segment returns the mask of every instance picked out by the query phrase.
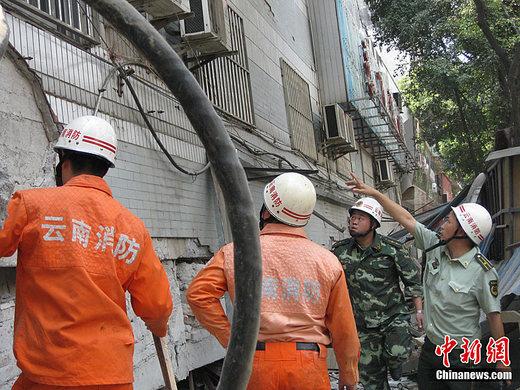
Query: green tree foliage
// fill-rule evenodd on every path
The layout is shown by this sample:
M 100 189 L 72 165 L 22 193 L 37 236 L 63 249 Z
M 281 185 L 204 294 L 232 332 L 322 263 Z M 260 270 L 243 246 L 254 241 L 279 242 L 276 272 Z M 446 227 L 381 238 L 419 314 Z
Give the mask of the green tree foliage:
M 437 146 L 449 169 L 458 179 L 467 180 L 483 169 L 483 160 L 493 147 L 495 130 L 509 127 L 513 129 L 513 143 L 520 145 L 520 42 L 520 0 L 368 0 L 378 40 L 382 43 L 406 53 L 410 63 L 408 77 L 403 80 L 402 87 L 407 103 L 420 121 L 425 141 Z

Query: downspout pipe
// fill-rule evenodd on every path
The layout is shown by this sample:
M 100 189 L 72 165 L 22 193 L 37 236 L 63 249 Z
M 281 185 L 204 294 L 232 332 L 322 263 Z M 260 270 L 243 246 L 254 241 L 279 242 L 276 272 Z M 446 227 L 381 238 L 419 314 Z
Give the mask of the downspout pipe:
M 142 53 L 181 104 L 184 110 L 205 148 L 223 194 L 234 242 L 235 297 L 231 336 L 218 389 L 245 389 L 249 379 L 259 326 L 259 314 L 261 295 L 261 259 L 257 216 L 253 209 L 253 203 L 246 176 L 240 163 L 233 144 L 219 116 L 193 76 L 179 57 L 155 28 L 126 0 L 86 0 L 86 2 L 98 12 Z

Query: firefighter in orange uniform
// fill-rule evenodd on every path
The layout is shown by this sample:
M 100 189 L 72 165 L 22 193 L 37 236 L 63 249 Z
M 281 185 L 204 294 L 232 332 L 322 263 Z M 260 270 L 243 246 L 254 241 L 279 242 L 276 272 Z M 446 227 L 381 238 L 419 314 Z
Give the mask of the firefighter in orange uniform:
M 131 325 L 126 312 L 125 292 L 129 291 L 134 311 L 156 336 L 166 336 L 167 322 L 173 307 L 167 276 L 154 251 L 151 238 L 142 221 L 113 198 L 109 187 L 103 178 L 109 168 L 114 166 L 117 144 L 115 132 L 109 123 L 97 117 L 85 116 L 72 121 L 62 132 L 55 148 L 61 160 L 56 168 L 58 188 L 34 189 L 16 192 L 9 203 L 4 227 L 0 232 L 0 257 L 10 256 L 18 249 L 14 335 L 14 351 L 21 373 L 13 388 L 27 390 L 94 390 L 132 390 L 134 338 Z
M 265 187 L 264 202 L 260 218 L 261 233 L 260 237 L 263 265 L 262 297 L 258 341 L 248 390 L 281 390 L 288 389 L 311 390 L 331 390 L 326 361 L 327 345 L 332 342 L 340 370 L 340 388 L 354 389 L 358 379 L 358 362 L 360 347 L 343 269 L 336 257 L 324 248 L 308 239 L 303 228 L 310 219 L 316 200 L 315 188 L 307 178 L 297 173 L 283 173 Z M 233 244 L 228 244 L 219 250 L 207 265 L 192 282 L 187 291 L 187 299 L 196 317 L 218 340 L 223 347 L 227 347 L 230 335 L 230 324 L 220 303 L 220 299 L 227 290 L 234 300 Z

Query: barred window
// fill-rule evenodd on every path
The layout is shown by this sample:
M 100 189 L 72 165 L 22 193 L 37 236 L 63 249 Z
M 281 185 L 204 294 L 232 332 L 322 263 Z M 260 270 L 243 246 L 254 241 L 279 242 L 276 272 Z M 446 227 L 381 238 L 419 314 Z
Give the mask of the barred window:
M 306 81 L 281 58 L 281 68 L 283 85 L 288 123 L 292 147 L 300 151 L 312 159 L 316 159 L 317 155 L 312 117 L 312 112 L 309 87 Z
M 63 35 L 83 45 L 93 45 L 98 43 L 98 35 L 95 27 L 99 24 L 99 17 L 91 8 L 81 0 L 8 0 L 8 3 L 12 5 L 17 11 L 30 19 L 49 29 L 53 29 Z
M 228 6 L 227 9 L 227 15 L 229 23 L 229 31 L 230 47 L 233 54 L 217 58 L 197 70 L 195 74 L 203 90 L 215 106 L 225 113 L 247 124 L 254 124 L 254 119 L 251 90 L 250 75 L 248 64 L 244 30 L 242 18 Z

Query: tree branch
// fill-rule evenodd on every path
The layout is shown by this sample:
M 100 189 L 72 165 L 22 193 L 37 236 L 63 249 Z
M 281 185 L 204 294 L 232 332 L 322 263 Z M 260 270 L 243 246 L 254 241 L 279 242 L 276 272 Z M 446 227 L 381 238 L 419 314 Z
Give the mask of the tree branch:
M 510 88 L 508 82 L 508 78 L 509 72 L 505 72 L 501 66 L 497 71 L 497 75 L 499 84 L 501 89 L 504 96 L 508 97 L 510 92 Z
M 465 133 L 468 137 L 466 139 L 474 140 L 478 139 L 479 135 L 475 128 L 469 125 L 465 111 L 463 100 L 465 100 L 464 94 L 461 91 L 458 85 L 454 84 L 452 87 L 454 94 L 455 101 L 458 111 L 460 117 L 465 131 Z M 480 154 L 477 147 L 475 142 L 467 142 L 468 147 L 472 156 L 477 156 Z M 472 136 L 469 135 L 472 134 Z
M 513 57 L 509 76 L 510 86 L 511 117 L 512 119 L 512 131 L 513 145 L 516 146 L 520 145 L 520 42 L 517 42 L 514 48 Z
M 511 68 L 510 76 L 511 82 L 515 83 L 518 85 L 519 84 L 520 76 L 520 42 L 517 42 L 514 48 L 513 57 L 513 59 L 511 63 Z
M 510 60 L 505 49 L 503 48 L 494 35 L 487 21 L 487 10 L 483 0 L 473 0 L 476 7 L 477 15 L 477 23 L 491 47 L 498 57 L 503 68 L 506 74 L 510 72 L 509 71 L 511 64 Z

